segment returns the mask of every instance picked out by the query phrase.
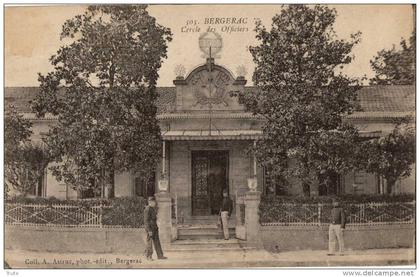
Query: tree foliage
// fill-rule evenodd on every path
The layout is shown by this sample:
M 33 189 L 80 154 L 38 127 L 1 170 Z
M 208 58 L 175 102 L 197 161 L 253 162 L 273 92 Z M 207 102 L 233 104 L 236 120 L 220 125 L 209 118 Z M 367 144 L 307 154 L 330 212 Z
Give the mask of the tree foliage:
M 256 35 L 260 45 L 250 48 L 256 66 L 253 79 L 259 89 L 252 94 L 240 94 L 239 98 L 250 111 L 267 119 L 263 128 L 265 139 L 260 141 L 255 150 L 261 164 L 272 169 L 271 174 L 299 178 L 306 193 L 310 184 L 318 181 L 313 176 L 323 172 L 332 172 L 342 173 L 353 167 L 353 148 L 358 142 L 358 131 L 343 122 L 342 117 L 355 111 L 358 107 L 356 100 L 359 87 L 358 80 L 349 78 L 338 72 L 341 68 L 352 61 L 351 49 L 359 42 L 360 33 L 354 33 L 349 41 L 337 39 L 333 27 L 336 17 L 336 10 L 323 6 L 289 5 L 282 8 L 281 12 L 273 17 L 271 29 L 267 30 L 259 21 L 256 26 Z
M 23 115 L 19 114 L 15 107 L 11 105 L 5 109 L 5 137 L 5 156 L 4 166 L 6 182 L 6 192 L 8 192 L 12 189 L 25 195 L 33 189 L 40 179 L 48 163 L 48 154 L 42 145 L 30 142 L 30 137 L 32 134 L 32 124 L 29 120 L 24 118 Z
M 415 131 L 414 127 L 410 125 L 411 119 L 408 117 L 401 120 L 388 135 L 370 141 L 365 144 L 364 149 L 366 160 L 365 160 L 367 172 L 375 173 L 383 177 L 387 181 L 387 185 L 386 189 L 387 193 L 391 193 L 397 181 L 402 178 L 410 176 L 411 172 L 411 167 L 415 161 Z
M 384 49 L 378 52 L 376 56 L 370 61 L 372 69 L 375 71 L 375 76 L 369 81 L 373 85 L 414 85 L 416 72 L 415 68 L 416 46 L 416 34 L 413 32 L 408 42 L 403 38 L 400 43 L 401 49 L 397 50 L 395 46 L 388 50 Z
M 30 137 L 32 134 L 32 124 L 29 120 L 24 118 L 23 115 L 19 114 L 17 110 L 13 105 L 9 105 L 5 110 L 4 127 L 5 159 L 6 163 L 12 157 L 13 151 L 17 148 L 22 144 L 29 141 Z
M 14 190 L 19 192 L 25 195 L 33 191 L 35 187 L 41 179 L 49 162 L 49 158 L 47 149 L 45 149 L 43 145 L 39 143 L 34 143 L 28 142 L 17 148 L 12 161 L 5 166 L 5 174 L 8 182 Z
M 62 26 L 61 39 L 66 43 L 50 58 L 55 70 L 45 75 L 39 74 L 41 90 L 32 107 L 39 117 L 49 113 L 59 116 L 56 124 L 51 128 L 45 140 L 57 165 L 52 168 L 55 176 L 80 191 L 89 188 L 97 188 L 99 183 L 107 185 L 113 182 L 112 174 L 117 170 L 134 170 L 146 174 L 152 174 L 158 158 L 160 149 L 160 131 L 156 117 L 157 109 L 155 103 L 157 96 L 155 88 L 162 60 L 166 58 L 167 44 L 171 39 L 170 30 L 156 23 L 155 17 L 149 16 L 146 5 L 92 5 L 84 13 L 66 21 Z

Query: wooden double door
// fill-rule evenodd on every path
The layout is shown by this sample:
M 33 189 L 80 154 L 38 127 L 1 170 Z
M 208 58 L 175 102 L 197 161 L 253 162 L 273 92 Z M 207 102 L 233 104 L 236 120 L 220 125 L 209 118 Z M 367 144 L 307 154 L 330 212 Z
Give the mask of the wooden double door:
M 219 213 L 223 197 L 223 189 L 229 191 L 228 180 L 228 169 L 229 153 L 228 151 L 214 150 L 210 151 L 192 151 L 192 216 L 214 215 Z

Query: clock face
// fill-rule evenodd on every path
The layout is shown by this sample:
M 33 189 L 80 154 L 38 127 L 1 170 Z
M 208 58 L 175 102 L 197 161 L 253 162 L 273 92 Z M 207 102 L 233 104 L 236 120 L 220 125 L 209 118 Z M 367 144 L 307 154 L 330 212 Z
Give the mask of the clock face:
M 193 86 L 193 92 L 195 96 L 197 101 L 195 105 L 199 104 L 202 105 L 217 105 L 222 104 L 226 106 L 228 105 L 226 101 L 228 87 L 231 83 L 230 82 L 230 77 L 225 73 L 218 70 L 210 71 L 203 70 L 196 73 L 196 75 L 192 78 L 191 82 Z
M 199 38 L 199 44 L 200 50 L 204 53 L 206 57 L 210 57 L 210 50 L 211 48 L 211 53 L 214 57 L 215 56 L 221 51 L 222 47 L 222 37 L 218 34 L 214 32 L 207 32 L 202 34 Z

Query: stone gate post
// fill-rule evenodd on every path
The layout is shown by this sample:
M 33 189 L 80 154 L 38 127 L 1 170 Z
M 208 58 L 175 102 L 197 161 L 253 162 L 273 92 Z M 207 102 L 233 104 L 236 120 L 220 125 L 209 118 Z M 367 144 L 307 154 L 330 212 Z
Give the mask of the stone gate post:
M 172 227 L 171 210 L 171 198 L 169 193 L 167 192 L 160 192 L 155 194 L 156 199 L 158 204 L 158 209 L 157 222 L 159 229 L 159 234 L 162 245 L 168 245 L 171 241 L 171 231 Z
M 246 239 L 248 246 L 261 246 L 262 239 L 261 241 L 260 227 L 258 209 L 259 211 L 259 205 L 261 197 L 261 192 L 257 191 L 250 191 L 245 194 L 245 217 Z

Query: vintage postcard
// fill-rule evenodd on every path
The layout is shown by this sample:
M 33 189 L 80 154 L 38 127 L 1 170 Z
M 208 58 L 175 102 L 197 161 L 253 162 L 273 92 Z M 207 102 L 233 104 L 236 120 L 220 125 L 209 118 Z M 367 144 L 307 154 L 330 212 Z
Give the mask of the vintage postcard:
M 254 4 L 112 4 L 4 5 L 4 12 L 4 268 L 11 270 L 25 269 L 242 268 L 409 266 L 395 276 L 412 276 L 415 264 L 415 194 L 416 6 L 412 4 Z

